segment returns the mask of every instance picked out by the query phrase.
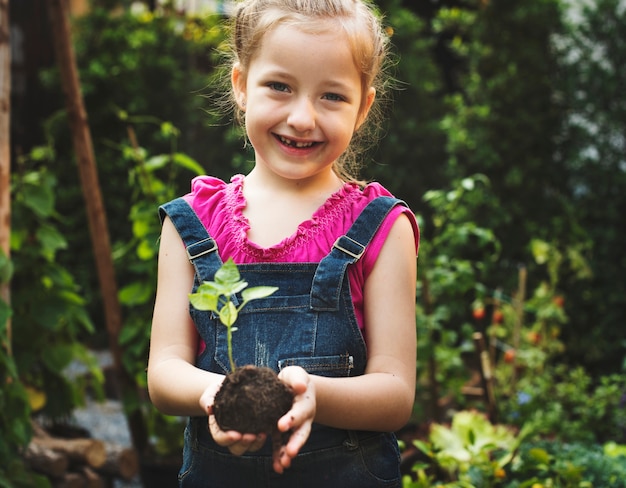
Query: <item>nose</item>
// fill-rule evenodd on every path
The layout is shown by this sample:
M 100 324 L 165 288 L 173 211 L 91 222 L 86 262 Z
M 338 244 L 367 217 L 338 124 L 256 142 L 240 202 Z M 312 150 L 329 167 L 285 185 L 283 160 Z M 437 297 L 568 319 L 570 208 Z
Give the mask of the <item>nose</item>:
M 306 132 L 314 129 L 316 124 L 316 113 L 314 104 L 308 96 L 302 96 L 293 101 L 287 121 L 289 125 L 299 132 Z

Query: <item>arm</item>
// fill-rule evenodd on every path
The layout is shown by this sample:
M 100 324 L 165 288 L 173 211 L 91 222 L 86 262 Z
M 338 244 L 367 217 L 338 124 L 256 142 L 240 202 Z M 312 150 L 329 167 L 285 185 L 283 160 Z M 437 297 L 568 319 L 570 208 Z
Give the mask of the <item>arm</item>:
M 150 351 L 148 365 L 148 387 L 151 400 L 161 412 L 169 415 L 194 416 L 206 415 L 200 404 L 200 398 L 209 387 L 216 389 L 223 380 L 222 376 L 204 371 L 194 366 L 198 342 L 198 335 L 189 313 L 189 300 L 188 295 L 192 289 L 194 277 L 194 270 L 187 257 L 184 246 L 171 221 L 168 217 L 163 224 L 160 244 L 158 268 L 157 290 L 152 325 Z
M 163 224 L 159 254 L 157 291 L 152 326 L 150 350 L 148 366 L 148 386 L 150 397 L 155 406 L 164 414 L 186 416 L 209 416 L 209 426 L 216 442 L 221 445 L 226 446 L 235 454 L 258 450 L 265 441 L 265 435 L 244 434 L 233 431 L 222 432 L 216 425 L 212 410 L 213 399 L 225 376 L 198 369 L 195 365 L 198 335 L 189 313 L 189 292 L 193 289 L 194 271 L 188 260 L 182 241 L 168 217 Z
M 287 466 L 303 444 L 309 429 L 312 415 L 316 422 L 343 429 L 386 431 L 394 431 L 404 426 L 411 414 L 414 400 L 416 373 L 416 340 L 415 307 L 416 272 L 415 242 L 412 225 L 406 216 L 400 216 L 394 224 L 365 285 L 364 296 L 365 301 L 364 310 L 368 350 L 368 361 L 364 375 L 350 378 L 330 378 L 311 375 L 294 374 L 291 383 L 298 382 L 301 393 L 302 402 L 294 402 L 294 408 L 279 421 L 279 430 L 284 431 L 294 428 L 294 433 L 274 464 L 276 470 Z

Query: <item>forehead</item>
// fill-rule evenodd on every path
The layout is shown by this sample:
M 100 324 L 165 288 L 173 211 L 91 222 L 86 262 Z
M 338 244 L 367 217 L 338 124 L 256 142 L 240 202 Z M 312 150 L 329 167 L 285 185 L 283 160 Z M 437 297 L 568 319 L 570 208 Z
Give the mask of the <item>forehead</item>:
M 287 24 L 281 24 L 266 32 L 250 64 L 250 69 L 273 70 L 280 70 L 317 78 L 324 77 L 340 79 L 344 82 L 355 82 L 360 83 L 361 75 L 357 68 L 347 34 L 340 28 L 304 29 L 300 26 Z

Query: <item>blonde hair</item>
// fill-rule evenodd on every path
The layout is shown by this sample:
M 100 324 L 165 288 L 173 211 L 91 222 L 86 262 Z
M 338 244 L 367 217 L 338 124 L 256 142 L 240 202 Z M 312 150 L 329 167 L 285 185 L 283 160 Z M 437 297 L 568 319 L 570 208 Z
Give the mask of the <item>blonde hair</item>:
M 378 127 L 380 99 L 384 97 L 386 84 L 382 77 L 388 53 L 388 38 L 375 7 L 367 0 L 242 0 L 235 3 L 235 9 L 231 18 L 231 67 L 236 62 L 245 76 L 254 57 L 262 44 L 263 36 L 278 25 L 296 26 L 308 32 L 315 33 L 335 28 L 342 29 L 349 41 L 355 64 L 361 75 L 362 109 L 364 109 L 369 88 L 375 88 L 378 102 L 374 104 L 366 121 L 355 133 L 348 148 L 335 164 L 334 170 L 343 180 L 358 182 L 359 163 L 358 158 L 375 141 Z M 236 119 L 243 125 L 243 114 L 233 102 Z

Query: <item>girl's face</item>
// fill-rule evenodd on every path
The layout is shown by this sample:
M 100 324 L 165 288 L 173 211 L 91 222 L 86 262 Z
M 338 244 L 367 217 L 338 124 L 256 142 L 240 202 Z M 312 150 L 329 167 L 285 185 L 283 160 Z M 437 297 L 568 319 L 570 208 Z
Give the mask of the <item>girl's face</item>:
M 361 86 L 361 75 L 354 63 L 347 38 L 339 29 L 316 34 L 306 33 L 293 26 L 277 26 L 266 34 L 246 73 L 238 65 L 233 69 L 232 80 L 236 99 L 245 116 L 247 135 L 255 150 L 256 168 L 267 169 L 284 179 L 299 180 L 328 175 L 332 170 L 332 164 L 346 149 L 354 132 L 364 120 L 375 96 L 373 87 L 364 97 Z

